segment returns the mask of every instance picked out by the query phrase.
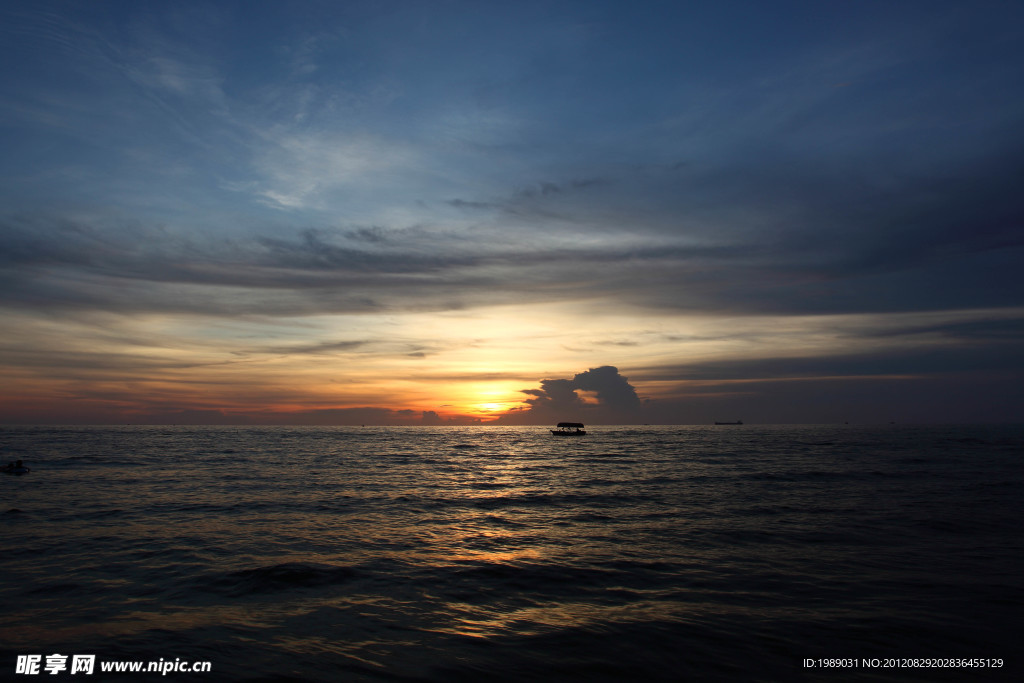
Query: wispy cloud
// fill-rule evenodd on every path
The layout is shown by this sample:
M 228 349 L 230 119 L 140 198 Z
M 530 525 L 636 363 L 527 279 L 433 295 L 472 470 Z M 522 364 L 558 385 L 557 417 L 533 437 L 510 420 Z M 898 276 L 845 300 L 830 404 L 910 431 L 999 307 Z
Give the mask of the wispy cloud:
M 369 136 L 347 136 L 331 133 L 299 133 L 284 131 L 268 131 L 263 135 L 266 146 L 257 159 L 256 169 L 263 178 L 258 194 L 271 205 L 286 208 L 327 208 L 389 181 L 389 176 L 412 172 L 419 161 L 417 151 L 394 141 L 375 139 Z
M 266 7 L 242 21 L 231 6 L 4 6 L 0 52 L 14 68 L 0 76 L 3 158 L 0 162 L 0 283 L 8 324 L 0 337 L 4 373 L 48 396 L 88 396 L 123 407 L 148 372 L 162 397 L 151 415 L 227 415 L 216 405 L 188 405 L 186 386 L 210 383 L 225 404 L 256 418 L 255 402 L 342 419 L 338 405 L 386 410 L 379 419 L 434 422 L 475 404 L 472 391 L 529 409 L 566 387 L 587 409 L 607 401 L 572 377 L 583 368 L 622 367 L 640 395 L 671 403 L 693 395 L 760 397 L 769 385 L 789 396 L 791 380 L 822 388 L 837 378 L 927 377 L 1018 367 L 1013 356 L 1024 297 L 1024 207 L 1019 196 L 1022 104 L 1021 9 L 1005 4 L 832 8 L 794 22 L 789 9 L 645 8 L 574 4 L 543 12 L 517 7 L 300 4 Z

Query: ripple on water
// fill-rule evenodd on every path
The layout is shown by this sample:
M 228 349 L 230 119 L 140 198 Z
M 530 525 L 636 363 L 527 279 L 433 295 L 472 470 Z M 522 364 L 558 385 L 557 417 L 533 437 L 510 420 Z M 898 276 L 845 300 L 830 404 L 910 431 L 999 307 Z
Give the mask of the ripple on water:
M 543 429 L 99 428 L 4 429 L 0 441 L 8 453 L 32 454 L 32 475 L 2 480 L 6 527 L 1 621 L 6 661 L 26 651 L 95 652 L 113 659 L 176 657 L 213 660 L 219 680 L 480 680 L 791 680 L 805 675 L 798 663 L 803 657 L 870 656 L 1011 656 L 1024 597 L 1018 571 L 1024 564 L 1018 525 L 1024 514 L 1024 432 L 1018 428 L 744 427 L 741 431 L 701 428 L 598 428 L 574 443 L 554 442 Z

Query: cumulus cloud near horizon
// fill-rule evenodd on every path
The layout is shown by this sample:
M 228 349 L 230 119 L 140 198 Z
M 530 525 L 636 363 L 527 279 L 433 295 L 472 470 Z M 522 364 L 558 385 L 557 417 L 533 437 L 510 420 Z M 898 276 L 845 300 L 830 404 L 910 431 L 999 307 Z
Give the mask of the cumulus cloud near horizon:
M 628 423 L 638 419 L 643 404 L 635 389 L 616 367 L 605 365 L 576 374 L 572 379 L 543 379 L 539 389 L 525 389 L 521 391 L 529 397 L 524 402 L 530 407 L 507 413 L 498 422 L 509 424 L 529 424 L 566 421 L 617 423 Z

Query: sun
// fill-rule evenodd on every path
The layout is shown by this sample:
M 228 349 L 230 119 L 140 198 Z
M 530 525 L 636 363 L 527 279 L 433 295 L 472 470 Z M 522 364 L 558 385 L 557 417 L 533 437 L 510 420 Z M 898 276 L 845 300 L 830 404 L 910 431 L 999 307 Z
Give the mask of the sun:
M 486 421 L 493 420 L 522 403 L 520 387 L 523 380 L 485 381 L 469 383 L 461 387 L 458 398 L 457 409 L 464 414 L 473 416 Z

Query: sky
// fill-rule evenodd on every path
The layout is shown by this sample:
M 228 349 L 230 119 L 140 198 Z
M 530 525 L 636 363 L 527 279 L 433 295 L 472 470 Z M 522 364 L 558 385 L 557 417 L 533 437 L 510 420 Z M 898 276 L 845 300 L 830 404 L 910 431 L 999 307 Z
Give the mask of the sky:
M 1020 2 L 518 1 L 71 2 L 14 0 L 0 9 L 0 423 L 367 424 L 696 424 L 741 419 L 747 423 L 900 422 L 1021 422 L 1024 411 L 1024 9 Z

